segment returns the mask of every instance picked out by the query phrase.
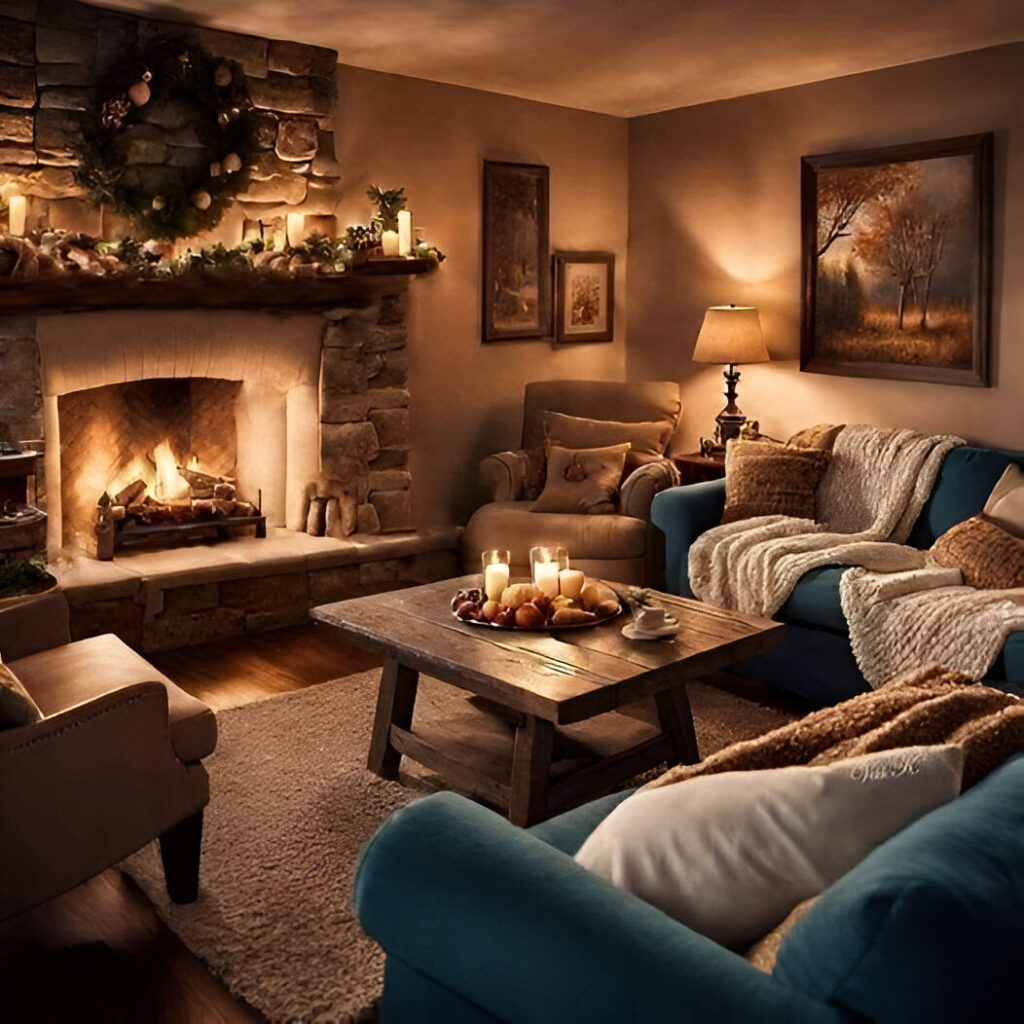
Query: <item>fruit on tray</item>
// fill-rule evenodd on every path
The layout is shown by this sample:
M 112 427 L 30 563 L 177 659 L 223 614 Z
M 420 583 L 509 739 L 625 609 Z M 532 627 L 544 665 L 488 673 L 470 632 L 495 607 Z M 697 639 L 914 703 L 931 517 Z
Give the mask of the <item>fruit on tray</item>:
M 561 594 L 552 598 L 531 583 L 518 583 L 510 585 L 503 591 L 499 600 L 488 600 L 478 587 L 459 590 L 451 602 L 452 611 L 461 620 L 487 623 L 504 628 L 539 629 L 548 626 L 558 627 L 587 624 L 617 615 L 621 607 L 616 593 L 610 586 L 591 580 L 584 587 L 577 600 Z

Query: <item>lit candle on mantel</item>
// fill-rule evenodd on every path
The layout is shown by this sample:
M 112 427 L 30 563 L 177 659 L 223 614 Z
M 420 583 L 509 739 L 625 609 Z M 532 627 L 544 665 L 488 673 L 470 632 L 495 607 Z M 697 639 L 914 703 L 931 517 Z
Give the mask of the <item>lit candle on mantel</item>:
M 402 210 L 397 213 L 398 227 L 398 251 L 400 255 L 407 256 L 411 254 L 412 248 L 412 229 L 411 212 L 407 210 Z
M 9 199 L 9 219 L 8 232 L 14 236 L 23 236 L 25 232 L 27 213 L 27 198 L 22 195 L 12 195 Z
M 381 235 L 381 242 L 384 256 L 397 256 L 399 253 L 399 235 L 397 231 L 388 230 L 384 230 Z
M 304 215 L 300 213 L 288 213 L 286 223 L 286 235 L 288 244 L 293 248 L 297 248 L 302 246 L 304 241 Z

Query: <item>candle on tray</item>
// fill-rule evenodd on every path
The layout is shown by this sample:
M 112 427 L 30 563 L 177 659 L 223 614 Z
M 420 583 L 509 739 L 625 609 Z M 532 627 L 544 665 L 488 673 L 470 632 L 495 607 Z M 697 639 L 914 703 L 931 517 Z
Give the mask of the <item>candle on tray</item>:
M 9 220 L 8 233 L 14 236 L 23 236 L 25 231 L 27 212 L 27 200 L 25 196 L 19 195 L 11 195 L 9 201 Z
M 411 212 L 407 210 L 402 210 L 397 213 L 398 228 L 399 254 L 403 256 L 411 255 L 412 247 L 412 233 Z
M 578 599 L 585 582 L 585 575 L 582 571 L 566 568 L 559 571 L 559 588 L 562 595 L 574 600 Z
M 509 584 L 510 574 L 510 552 L 503 550 L 490 550 L 482 553 L 484 584 L 483 588 L 488 601 L 498 601 Z
M 399 235 L 397 231 L 386 230 L 381 233 L 381 242 L 384 256 L 397 256 L 399 253 Z
M 547 596 L 553 598 L 559 595 L 559 571 L 568 567 L 568 560 L 567 553 L 564 548 L 537 546 L 530 549 L 531 578 L 534 584 Z
M 300 213 L 288 213 L 286 223 L 286 236 L 288 244 L 293 248 L 297 248 L 302 246 L 304 241 L 304 215 Z

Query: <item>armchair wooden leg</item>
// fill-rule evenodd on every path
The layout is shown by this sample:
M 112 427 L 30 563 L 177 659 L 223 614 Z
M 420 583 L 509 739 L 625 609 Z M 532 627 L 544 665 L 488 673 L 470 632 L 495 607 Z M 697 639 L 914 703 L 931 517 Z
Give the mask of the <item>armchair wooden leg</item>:
M 199 811 L 162 834 L 159 839 L 159 844 L 168 894 L 175 903 L 189 903 L 197 900 L 203 813 Z

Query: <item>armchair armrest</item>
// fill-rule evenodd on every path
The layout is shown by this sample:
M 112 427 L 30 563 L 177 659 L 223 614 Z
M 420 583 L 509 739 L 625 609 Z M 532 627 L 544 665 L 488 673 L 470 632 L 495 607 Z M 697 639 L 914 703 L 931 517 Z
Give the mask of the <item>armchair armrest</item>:
M 529 457 L 525 450 L 498 452 L 486 457 L 479 463 L 479 473 L 481 482 L 491 493 L 490 501 L 512 501 L 521 499 L 529 477 Z
M 203 807 L 208 799 L 208 779 L 201 765 L 187 766 L 175 756 L 169 732 L 167 691 L 162 683 L 155 681 L 131 685 L 86 702 L 34 724 L 0 732 L 0 918 L 53 897 L 116 862 Z
M 678 485 L 680 479 L 678 470 L 670 459 L 658 459 L 637 467 L 625 480 L 620 490 L 620 510 L 622 514 L 647 521 L 650 517 L 651 504 L 656 494 L 670 487 Z
M 666 586 L 669 592 L 686 597 L 694 597 L 688 579 L 688 553 L 693 541 L 704 532 L 719 523 L 725 503 L 725 480 L 715 480 L 671 488 L 656 495 L 652 503 L 651 520 L 665 535 Z
M 570 857 L 490 811 L 456 795 L 443 792 L 417 801 L 391 817 L 362 850 L 354 887 L 354 900 L 360 924 L 394 957 L 504 1021 L 573 1024 L 620 1024 L 624 1021 L 714 1021 L 718 1024 L 747 1024 L 751 1021 L 832 1024 L 850 1020 L 842 1011 L 816 1003 L 757 970 L 735 954 L 675 922 L 651 906 L 579 867 Z M 424 1012 L 385 991 L 384 1008 L 410 1024 L 427 1024 Z

